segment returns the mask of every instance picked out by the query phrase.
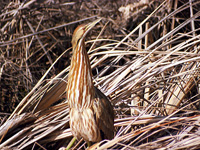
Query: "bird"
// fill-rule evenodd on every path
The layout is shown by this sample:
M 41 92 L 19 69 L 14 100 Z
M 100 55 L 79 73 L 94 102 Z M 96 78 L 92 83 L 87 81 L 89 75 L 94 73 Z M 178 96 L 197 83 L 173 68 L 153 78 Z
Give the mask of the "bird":
M 70 110 L 69 114 L 70 118 L 70 125 L 71 131 L 74 137 L 78 139 L 82 138 L 88 143 L 93 143 L 98 142 L 104 139 L 108 139 L 109 140 L 113 139 L 114 135 L 114 112 L 113 107 L 107 96 L 106 96 L 96 87 L 94 85 L 92 77 L 92 72 L 89 58 L 86 49 L 85 42 L 85 38 L 87 34 L 101 19 L 101 18 L 87 24 L 82 24 L 77 27 L 74 31 L 72 38 L 72 50 L 73 54 L 71 60 L 70 71 L 69 69 L 67 88 L 66 87 L 67 94 L 67 98 Z

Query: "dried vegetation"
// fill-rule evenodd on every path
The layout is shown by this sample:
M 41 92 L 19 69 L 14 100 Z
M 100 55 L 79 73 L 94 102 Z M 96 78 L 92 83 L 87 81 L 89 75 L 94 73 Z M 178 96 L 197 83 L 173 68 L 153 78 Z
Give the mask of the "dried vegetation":
M 0 132 L 0 149 L 57 149 L 67 146 L 72 137 L 69 127 L 69 112 L 65 91 L 71 55 L 71 40 L 72 32 L 78 24 L 89 22 L 98 17 L 103 17 L 102 21 L 90 32 L 87 38 L 87 46 L 92 66 L 95 85 L 110 98 L 114 106 L 115 112 L 115 138 L 109 141 L 105 140 L 95 144 L 89 149 L 200 149 L 200 110 L 200 81 L 200 53 L 200 1 L 184 0 L 153 1 L 148 0 L 132 1 L 109 1 L 103 0 L 70 2 L 63 0 L 18 0 L 2 1 L 1 5 L 0 24 L 0 116 L 1 121 Z M 86 143 L 80 139 L 72 147 L 76 149 L 86 148 Z

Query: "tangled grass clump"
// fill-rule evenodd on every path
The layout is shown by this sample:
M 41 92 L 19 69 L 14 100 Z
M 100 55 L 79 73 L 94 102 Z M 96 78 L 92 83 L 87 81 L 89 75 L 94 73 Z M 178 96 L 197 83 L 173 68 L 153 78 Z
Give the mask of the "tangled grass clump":
M 52 1 L 48 0 L 42 1 L 30 0 L 26 1 L 12 1 L 5 3 L 1 6 L 0 25 L 1 29 L 0 42 L 0 98 L 1 121 L 0 132 L 0 149 L 58 149 L 62 147 L 66 147 L 72 138 L 69 126 L 69 109 L 67 103 L 65 91 L 66 87 L 71 55 L 71 40 L 72 32 L 78 23 L 90 21 L 97 17 L 103 17 L 103 21 L 90 33 L 86 42 L 94 76 L 94 82 L 110 99 L 114 106 L 115 114 L 115 138 L 111 140 L 105 140 L 92 146 L 91 149 L 200 149 L 199 139 L 200 101 L 199 89 L 200 71 L 199 67 L 200 61 L 200 28 L 199 24 L 200 14 L 200 1 L 194 1 L 157 1 L 144 1 L 134 2 L 134 0 L 128 4 L 119 0 L 115 2 L 97 1 L 78 2 Z M 72 147 L 79 149 L 86 147 L 86 142 L 79 140 Z

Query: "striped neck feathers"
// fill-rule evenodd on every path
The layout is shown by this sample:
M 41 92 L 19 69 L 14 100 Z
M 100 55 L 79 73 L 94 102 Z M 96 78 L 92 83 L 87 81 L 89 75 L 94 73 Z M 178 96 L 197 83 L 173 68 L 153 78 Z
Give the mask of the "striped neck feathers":
M 89 59 L 85 46 L 84 39 L 80 39 L 76 46 L 73 46 L 73 54 L 72 58 L 70 71 L 69 74 L 67 91 L 68 91 L 67 97 L 68 97 L 70 107 L 79 109 L 86 108 L 91 106 L 91 102 L 94 96 L 94 87 L 92 79 L 92 75 L 90 63 Z

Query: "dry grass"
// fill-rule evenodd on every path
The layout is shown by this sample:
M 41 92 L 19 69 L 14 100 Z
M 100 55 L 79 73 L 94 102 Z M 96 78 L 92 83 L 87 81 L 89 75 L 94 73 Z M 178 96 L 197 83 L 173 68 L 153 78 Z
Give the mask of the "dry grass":
M 1 35 L 0 48 L 0 66 L 1 104 L 0 149 L 58 149 L 68 144 L 72 138 L 69 126 L 68 108 L 65 91 L 71 55 L 71 47 L 70 43 L 73 30 L 80 23 L 92 21 L 97 17 L 103 17 L 103 21 L 94 28 L 89 34 L 87 44 L 93 71 L 95 85 L 110 98 L 114 106 L 115 112 L 115 138 L 109 141 L 105 140 L 94 145 L 90 149 L 96 148 L 101 149 L 199 149 L 200 132 L 199 128 L 200 118 L 200 93 L 199 82 L 200 71 L 199 67 L 200 63 L 200 22 L 200 2 L 188 0 L 180 1 L 143 1 L 126 3 L 121 1 L 114 2 L 110 1 L 75 2 L 55 1 L 51 0 L 41 1 L 30 0 L 26 1 L 2 2 L 0 18 Z M 86 147 L 86 143 L 81 140 L 76 142 L 73 148 L 80 149 Z

